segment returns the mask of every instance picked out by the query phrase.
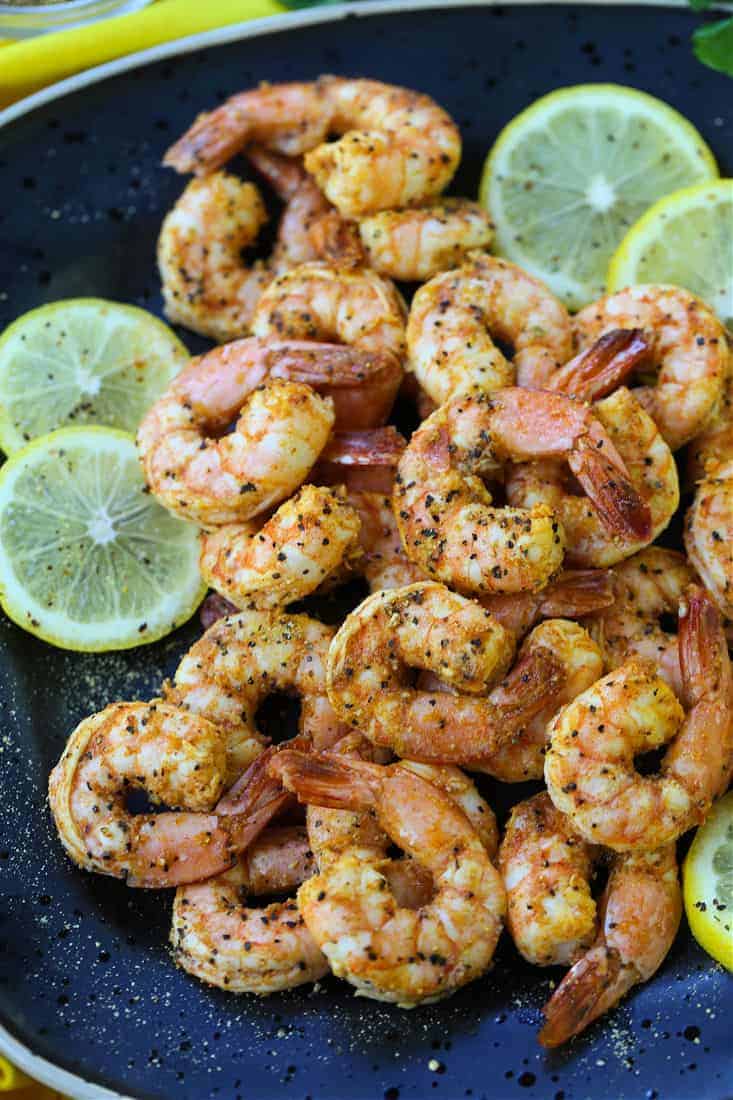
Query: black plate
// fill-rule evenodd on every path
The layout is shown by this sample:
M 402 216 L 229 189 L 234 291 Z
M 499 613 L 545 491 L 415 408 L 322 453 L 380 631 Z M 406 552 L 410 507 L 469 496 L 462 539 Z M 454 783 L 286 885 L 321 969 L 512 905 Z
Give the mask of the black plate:
M 117 882 L 79 873 L 64 856 L 53 833 L 46 804 L 46 778 L 76 721 L 113 699 L 151 695 L 198 631 L 194 622 L 163 643 L 123 655 L 83 656 L 55 651 L 1 620 L 3 723 L 0 760 L 0 1018 L 10 1033 L 38 1055 L 88 1080 L 136 1097 L 189 1099 L 281 1098 L 552 1097 L 556 1100 L 706 1097 L 719 1100 L 732 1094 L 729 1015 L 724 1006 L 727 976 L 696 947 L 685 928 L 660 973 L 608 1019 L 560 1054 L 546 1055 L 535 1042 L 540 1007 L 560 972 L 540 972 L 521 963 L 505 936 L 492 974 L 442 1004 L 409 1013 L 354 998 L 347 986 L 330 980 L 322 988 L 259 1000 L 212 992 L 174 967 L 166 951 L 170 895 L 130 891 Z M 16 120 L 1 136 L 0 319 L 3 324 L 44 301 L 79 295 L 107 296 L 161 311 L 153 248 L 162 215 L 182 188 L 180 179 L 158 167 L 163 150 L 201 108 L 262 79 L 310 78 L 324 71 L 367 75 L 420 88 L 434 95 L 461 123 L 466 151 L 455 189 L 475 194 L 482 158 L 501 126 L 539 95 L 563 85 L 587 81 L 620 81 L 659 95 L 685 113 L 707 139 L 729 175 L 733 166 L 730 82 L 695 63 L 688 40 L 697 18 L 678 8 L 565 6 L 474 7 L 373 13 L 243 40 L 152 63 L 68 94 Z M 74 1095 L 96 1096 L 79 1082 Z M 184 333 L 193 351 L 205 345 Z

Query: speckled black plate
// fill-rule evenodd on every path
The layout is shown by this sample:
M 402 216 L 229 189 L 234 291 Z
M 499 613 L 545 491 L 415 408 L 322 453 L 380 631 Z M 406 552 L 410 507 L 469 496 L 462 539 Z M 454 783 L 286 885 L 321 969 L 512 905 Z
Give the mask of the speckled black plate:
M 535 1042 L 541 1006 L 559 975 L 524 966 L 505 936 L 492 974 L 442 1004 L 408 1013 L 353 997 L 349 987 L 329 979 L 320 988 L 261 1000 L 212 992 L 174 967 L 166 950 L 171 895 L 127 890 L 123 884 L 78 872 L 60 851 L 46 807 L 46 778 L 76 721 L 110 701 L 152 694 L 198 631 L 194 622 L 163 643 L 122 655 L 86 656 L 53 651 L 4 620 L 0 622 L 2 730 L 0 745 L 0 1022 L 0 1047 L 38 1077 L 77 1097 L 126 1096 L 183 1100 L 305 1098 L 543 1097 L 557 1100 L 703 1097 L 720 1100 L 733 1094 L 729 981 L 682 931 L 659 975 L 563 1053 L 544 1054 Z M 29 111 L 14 110 L 0 136 L 0 323 L 48 300 L 79 295 L 107 296 L 161 311 L 153 248 L 162 216 L 181 189 L 180 179 L 159 167 L 162 152 L 202 108 L 262 79 L 310 78 L 324 71 L 371 76 L 420 88 L 434 95 L 460 123 L 466 147 L 456 189 L 474 194 L 483 157 L 504 122 L 538 96 L 559 86 L 586 81 L 619 81 L 657 94 L 684 112 L 702 132 L 728 173 L 733 169 L 732 84 L 696 64 L 688 40 L 696 18 L 681 8 L 572 5 L 411 9 L 395 4 L 392 9 L 330 9 L 220 32 L 66 83 L 61 94 L 44 92 Z M 489 789 L 489 798 L 505 806 L 508 792 Z M 182 334 L 193 351 L 204 343 Z

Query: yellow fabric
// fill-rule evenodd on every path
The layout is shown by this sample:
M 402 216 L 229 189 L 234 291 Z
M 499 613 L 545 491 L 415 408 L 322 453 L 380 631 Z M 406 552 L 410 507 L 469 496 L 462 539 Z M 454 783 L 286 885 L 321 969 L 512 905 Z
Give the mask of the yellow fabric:
M 5 1094 L 9 1100 L 47 1100 L 64 1100 L 61 1094 L 35 1083 L 23 1073 L 17 1069 L 6 1059 L 0 1055 L 0 1093 Z
M 73 30 L 59 31 L 10 44 L 6 41 L 0 53 L 0 106 L 5 106 L 47 85 L 80 71 L 124 55 L 153 46 L 159 43 L 228 24 L 279 13 L 284 9 L 274 0 L 159 0 L 151 6 L 138 12 L 111 18 Z

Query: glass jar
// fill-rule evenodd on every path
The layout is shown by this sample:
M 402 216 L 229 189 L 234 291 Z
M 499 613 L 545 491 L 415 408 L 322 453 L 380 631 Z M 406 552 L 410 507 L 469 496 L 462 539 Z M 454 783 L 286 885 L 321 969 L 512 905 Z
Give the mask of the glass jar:
M 0 0 L 0 37 L 25 38 L 55 30 L 70 29 L 111 16 L 129 13 L 147 6 L 152 0 Z

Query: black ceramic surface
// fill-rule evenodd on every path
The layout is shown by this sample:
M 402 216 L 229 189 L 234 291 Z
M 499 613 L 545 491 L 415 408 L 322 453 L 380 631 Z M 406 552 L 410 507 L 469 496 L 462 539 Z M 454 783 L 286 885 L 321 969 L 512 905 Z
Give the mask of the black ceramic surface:
M 2 620 L 0 624 L 2 729 L 0 751 L 0 1021 L 34 1052 L 82 1076 L 136 1097 L 193 1099 L 310 1098 L 540 1097 L 558 1100 L 705 1097 L 716 1100 L 732 1095 L 728 979 L 682 931 L 659 975 L 565 1051 L 548 1055 L 535 1042 L 540 1008 L 561 971 L 543 972 L 524 966 L 504 936 L 492 974 L 440 1005 L 405 1012 L 353 997 L 348 986 L 329 980 L 319 988 L 262 1000 L 232 997 L 206 988 L 173 967 L 166 948 L 171 896 L 128 890 L 120 883 L 80 873 L 66 860 L 53 834 L 45 798 L 47 776 L 75 722 L 113 699 L 151 695 L 198 631 L 194 622 L 163 643 L 124 655 L 86 656 L 56 652 Z M 181 189 L 181 180 L 158 166 L 164 150 L 202 108 L 262 79 L 310 78 L 323 71 L 367 75 L 420 88 L 434 95 L 461 124 L 466 151 L 455 189 L 475 194 L 482 158 L 502 125 L 539 95 L 559 86 L 586 81 L 619 81 L 657 94 L 684 112 L 703 133 L 728 175 L 733 171 L 732 84 L 696 64 L 687 43 L 697 17 L 679 9 L 522 6 L 378 14 L 268 35 L 149 65 L 64 97 L 23 117 L 0 134 L 0 323 L 48 300 L 79 295 L 107 296 L 161 311 L 153 248 L 162 216 Z M 182 334 L 193 351 L 206 346 L 189 334 Z M 506 794 L 489 788 L 489 797 L 506 805 Z

